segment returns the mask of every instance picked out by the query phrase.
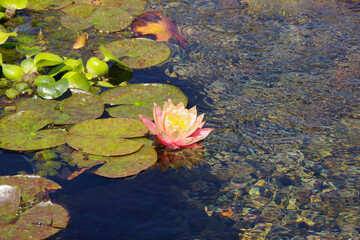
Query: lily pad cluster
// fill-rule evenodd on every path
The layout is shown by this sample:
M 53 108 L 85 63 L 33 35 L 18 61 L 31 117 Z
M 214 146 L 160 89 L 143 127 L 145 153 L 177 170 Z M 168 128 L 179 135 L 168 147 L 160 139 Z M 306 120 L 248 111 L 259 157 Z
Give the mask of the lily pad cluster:
M 47 192 L 56 190 L 61 188 L 61 186 L 50 180 L 34 175 L 17 175 L 13 176 L 0 176 L 0 236 L 4 239 L 12 239 L 16 240 L 29 239 L 44 239 L 56 233 L 67 226 L 69 219 L 69 214 L 62 206 L 52 203 L 48 198 L 46 200 Z
M 128 1 L 122 0 L 101 0 L 97 1 L 75 0 L 74 3 L 62 9 L 65 14 L 60 21 L 63 26 L 71 30 L 76 32 L 84 30 L 94 26 L 95 29 L 102 32 L 113 32 L 120 31 L 130 26 L 133 20 L 133 16 L 130 13 L 134 11 L 142 11 L 146 5 L 147 1 L 143 0 Z
M 151 146 L 153 142 L 146 138 L 148 131 L 145 125 L 138 119 L 137 114 L 147 115 L 152 119 L 152 111 L 154 102 L 161 104 L 171 97 L 176 102 L 183 102 L 187 105 L 187 99 L 181 90 L 174 86 L 166 84 L 133 84 L 109 89 L 99 96 L 83 90 L 73 89 L 70 96 L 55 100 L 39 98 L 28 98 L 18 101 L 16 105 L 17 112 L 0 119 L 0 148 L 18 151 L 28 151 L 48 149 L 65 144 L 76 150 L 72 163 L 80 168 L 91 167 L 101 164 L 105 164 L 96 174 L 111 177 L 122 177 L 135 174 L 151 166 L 156 163 L 157 157 L 155 149 Z M 119 106 L 107 108 L 109 112 L 114 118 L 98 119 L 104 114 L 105 103 L 109 105 L 115 104 Z M 90 159 L 87 165 L 83 163 Z

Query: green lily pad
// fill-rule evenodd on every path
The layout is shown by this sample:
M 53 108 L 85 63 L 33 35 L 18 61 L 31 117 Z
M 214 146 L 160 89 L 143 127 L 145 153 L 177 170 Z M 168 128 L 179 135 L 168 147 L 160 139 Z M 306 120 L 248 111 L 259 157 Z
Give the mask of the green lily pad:
M 75 124 L 85 120 L 95 119 L 99 117 L 103 114 L 104 110 L 104 103 L 100 100 L 98 96 L 88 92 L 80 90 L 72 90 L 72 96 L 60 101 L 55 100 L 33 99 L 24 99 L 19 101 L 16 106 L 18 111 L 30 110 L 35 111 L 40 111 L 50 119 L 55 124 Z
M 90 20 L 89 18 L 80 18 L 69 15 L 65 15 L 61 17 L 60 21 L 61 25 L 70 30 L 75 32 L 79 32 L 89 28 L 93 26 L 93 24 Z
M 79 18 L 84 18 L 89 16 L 95 11 L 97 7 L 93 5 L 89 4 L 72 4 L 61 10 L 65 13 L 65 14 Z
M 15 176 L 4 176 L 0 177 L 0 190 L 2 194 L 0 196 L 0 215 L 5 216 L 4 214 L 8 213 L 8 215 L 0 221 L 0 235 L 2 239 L 12 239 L 16 240 L 35 239 L 44 239 L 56 233 L 67 226 L 69 219 L 68 212 L 62 207 L 60 205 L 54 204 L 49 200 L 45 201 L 41 201 L 47 194 L 48 190 L 56 190 L 61 188 L 58 184 L 54 182 L 36 175 L 17 175 Z
M 143 115 L 149 118 L 149 119 L 153 119 L 153 114 L 154 102 L 155 102 L 162 107 L 163 105 L 169 98 L 176 104 L 183 102 L 185 107 L 188 103 L 188 99 L 180 89 L 174 86 L 166 84 L 133 84 L 122 87 L 117 87 L 106 91 L 100 95 L 101 99 L 107 104 L 114 105 L 121 105 L 119 106 L 106 109 L 112 117 L 119 117 L 138 118 L 138 115 Z
M 61 78 L 60 80 L 56 82 L 42 83 L 37 86 L 37 90 L 40 97 L 47 99 L 54 99 L 59 97 L 65 93 L 69 87 L 70 86 L 69 82 L 67 78 Z
M 128 13 L 124 10 L 120 8 L 110 7 L 100 7 L 102 8 L 97 8 L 95 12 L 89 17 L 94 25 L 96 29 L 102 32 L 114 32 L 122 30 L 130 26 L 131 23 L 133 19 L 133 17 Z
M 91 155 L 87 155 L 80 152 L 77 152 L 72 155 L 72 163 L 76 163 L 78 167 L 82 168 L 85 167 L 92 167 L 100 164 L 104 164 L 97 169 L 94 173 L 101 176 L 112 178 L 120 178 L 135 175 L 144 170 L 151 167 L 156 163 L 157 159 L 157 153 L 153 147 L 143 146 L 140 150 L 132 154 L 124 156 L 110 157 L 99 156 Z
M 145 135 L 148 131 L 144 124 L 140 120 L 120 118 L 111 118 L 107 119 L 101 119 L 84 121 L 75 125 L 69 131 L 66 137 L 67 144 L 76 149 L 94 155 L 113 156 L 126 155 L 137 151 L 144 145 L 140 142 L 131 140 L 131 138 L 141 137 Z
M 59 9 L 68 5 L 72 3 L 74 1 L 72 0 L 60 0 L 62 1 L 56 0 L 40 0 L 42 1 L 36 0 L 28 0 L 28 4 L 27 8 L 33 10 L 40 11 L 45 10 L 50 8 L 53 9 Z
M 134 39 L 125 39 L 117 41 L 112 42 L 104 45 L 106 49 L 110 51 L 114 56 L 120 59 L 123 63 L 132 68 L 136 69 L 140 69 L 149 67 L 157 65 L 163 62 L 168 59 L 171 53 L 170 48 L 166 44 L 143 38 L 136 38 Z M 103 55 L 100 49 L 99 51 L 98 49 L 97 54 L 99 58 L 103 59 Z
M 37 112 L 33 111 L 22 111 L 6 116 L 0 120 L 0 147 L 5 149 L 19 151 L 25 151 L 38 150 L 47 148 L 51 148 L 65 143 L 64 137 L 65 131 L 58 129 L 51 129 L 39 130 L 52 122 L 43 115 Z

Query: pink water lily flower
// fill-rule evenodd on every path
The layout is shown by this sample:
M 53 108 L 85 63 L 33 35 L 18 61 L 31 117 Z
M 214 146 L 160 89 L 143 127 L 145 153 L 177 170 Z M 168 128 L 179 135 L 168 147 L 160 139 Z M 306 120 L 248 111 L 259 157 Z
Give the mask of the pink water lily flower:
M 163 110 L 154 102 L 154 111 L 153 111 L 155 123 L 146 117 L 139 114 L 139 116 L 151 133 L 152 133 L 158 137 L 162 144 L 172 149 L 176 149 L 181 147 L 188 148 L 197 148 L 202 147 L 195 143 L 205 138 L 214 129 L 206 128 L 202 128 L 205 122 L 203 120 L 204 114 L 197 116 L 196 106 L 188 110 L 185 108 L 183 103 L 181 102 L 175 106 L 170 99 L 163 105 Z

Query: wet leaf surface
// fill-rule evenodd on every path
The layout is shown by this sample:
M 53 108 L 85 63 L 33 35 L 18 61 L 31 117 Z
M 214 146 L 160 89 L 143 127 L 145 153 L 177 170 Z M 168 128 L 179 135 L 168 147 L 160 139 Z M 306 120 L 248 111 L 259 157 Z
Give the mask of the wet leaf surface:
M 17 103 L 17 111 L 31 110 L 36 111 L 40 111 L 45 114 L 48 118 L 52 120 L 54 124 L 75 124 L 85 120 L 94 119 L 100 117 L 103 113 L 104 109 L 104 105 L 98 96 L 88 92 L 80 90 L 72 90 L 72 94 L 71 96 L 60 101 L 54 100 L 32 99 L 23 99 Z
M 40 130 L 44 127 L 53 121 L 49 119 L 44 116 L 44 115 L 34 111 L 22 111 L 6 116 L 0 120 L 0 140 L 1 142 L 0 147 L 5 149 L 19 151 L 24 151 L 37 150 L 54 147 L 65 143 L 64 137 L 65 131 L 58 129 L 50 129 Z
M 53 204 L 50 200 L 42 200 L 46 195 L 48 191 L 55 190 L 61 188 L 58 184 L 50 180 L 34 175 L 16 175 L 14 176 L 4 176 L 0 177 L 0 190 L 2 194 L 0 196 L 0 211 L 3 213 L 8 213 L 7 216 L 0 221 L 0 236 L 4 239 L 12 239 L 16 240 L 29 239 L 44 239 L 56 233 L 67 226 L 69 219 L 68 212 L 61 206 L 57 204 Z M 11 204 L 8 203 L 12 200 Z
M 72 155 L 73 160 L 72 162 L 78 164 L 76 165 L 80 168 L 92 167 L 100 164 L 104 164 L 93 172 L 96 174 L 104 177 L 115 178 L 120 178 L 135 175 L 144 170 L 152 166 L 156 163 L 157 159 L 157 154 L 155 150 L 151 147 L 143 146 L 140 150 L 132 154 L 124 156 L 110 157 L 99 156 L 91 155 L 85 155 L 81 152 L 77 152 Z
M 149 119 L 153 119 L 153 113 L 154 101 L 161 107 L 169 98 L 175 103 L 173 104 L 178 104 L 179 102 L 183 102 L 185 107 L 188 104 L 188 99 L 180 89 L 174 86 L 166 84 L 133 84 L 123 87 L 119 87 L 111 89 L 105 92 L 100 96 L 103 101 L 107 104 L 114 105 L 121 105 L 119 106 L 106 109 L 112 117 L 123 117 L 138 118 L 139 114 L 143 115 L 149 118 Z
M 145 68 L 157 65 L 163 62 L 170 56 L 171 52 L 170 48 L 166 45 L 149 39 L 139 38 L 134 39 L 126 39 L 112 42 L 105 45 L 105 48 L 110 51 L 113 55 L 121 60 L 125 64 L 132 68 L 137 69 Z M 99 50 L 97 54 L 99 58 L 103 58 L 101 51 Z
M 68 5 L 72 3 L 74 1 L 72 0 L 64 0 L 60 1 L 56 0 L 40 0 L 42 1 L 34 0 L 28 0 L 28 4 L 27 8 L 33 10 L 40 11 L 45 10 L 50 8 L 53 9 L 58 9 Z
M 97 8 L 95 12 L 91 15 L 90 19 L 96 29 L 102 32 L 113 32 L 122 30 L 128 27 L 131 23 L 133 19 L 133 17 L 128 13 L 124 10 L 120 8 L 110 7 L 103 7 L 101 8 Z
M 139 150 L 143 144 L 136 141 L 131 140 L 131 138 L 142 137 L 147 133 L 147 129 L 140 120 L 130 119 L 111 118 L 107 119 L 101 119 L 84 121 L 72 127 L 67 134 L 66 139 L 67 144 L 76 149 L 90 154 L 108 156 L 114 156 L 130 154 Z

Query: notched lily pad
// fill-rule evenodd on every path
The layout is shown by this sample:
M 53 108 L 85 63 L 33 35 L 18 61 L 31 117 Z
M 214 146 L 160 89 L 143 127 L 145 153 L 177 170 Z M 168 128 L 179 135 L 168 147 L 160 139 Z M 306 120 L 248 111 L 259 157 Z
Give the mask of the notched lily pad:
M 55 100 L 33 99 L 28 98 L 22 100 L 17 103 L 17 111 L 31 110 L 34 111 L 40 111 L 50 119 L 53 121 L 53 124 L 75 124 L 82 121 L 86 120 L 95 119 L 99 117 L 103 114 L 104 110 L 104 106 L 103 102 L 99 98 L 99 97 L 91 93 L 85 91 L 74 89 L 72 93 L 71 97 L 64 99 L 60 101 Z
M 0 210 L 2 218 L 0 222 L 0 235 L 2 239 L 12 239 L 16 240 L 35 239 L 44 239 L 56 233 L 67 226 L 69 219 L 69 214 L 64 208 L 57 204 L 53 204 L 50 200 L 42 200 L 46 197 L 48 190 L 56 190 L 61 188 L 58 184 L 50 180 L 34 175 L 17 175 L 15 176 L 4 176 L 0 177 L 0 192 L 2 193 L 0 196 Z M 4 213 L 8 215 L 5 217 Z M 8 202 L 11 200 L 11 204 Z
M 120 59 L 123 63 L 132 68 L 136 69 L 140 69 L 149 67 L 157 65 L 163 62 L 169 58 L 171 51 L 169 47 L 165 44 L 148 39 L 142 38 L 136 38 L 134 39 L 125 39 L 109 43 L 105 45 L 105 48 L 111 52 L 114 56 Z M 103 59 L 103 53 L 98 49 L 97 54 L 99 58 Z
M 108 119 L 101 119 L 84 121 L 73 126 L 69 131 L 66 137 L 67 144 L 76 149 L 94 155 L 113 156 L 126 155 L 138 151 L 144 144 L 130 139 L 132 138 L 141 137 L 148 133 L 147 129 L 140 120 L 120 118 L 110 118 Z
M 53 121 L 49 119 L 44 116 L 44 115 L 34 111 L 21 111 L 16 113 L 9 115 L 5 117 L 0 120 L 0 147 L 5 149 L 19 151 L 26 151 L 37 150 L 54 147 L 65 143 L 64 136 L 66 131 L 59 129 L 50 129 L 40 130 Z
M 111 89 L 107 91 L 100 95 L 101 99 L 107 104 L 114 105 L 121 105 L 119 106 L 106 109 L 112 117 L 122 117 L 137 118 L 140 114 L 145 116 L 149 118 L 149 119 L 153 119 L 153 113 L 154 101 L 161 107 L 169 98 L 176 104 L 182 101 L 186 107 L 188 100 L 184 93 L 178 88 L 174 86 L 166 84 L 133 84 L 122 87 L 119 87 Z
M 120 8 L 110 7 L 100 7 L 102 8 L 97 8 L 95 12 L 90 17 L 91 21 L 94 25 L 95 29 L 96 29 L 102 32 L 113 32 L 122 30 L 130 26 L 131 23 L 133 19 L 133 17 L 128 13 L 124 10 Z
M 77 164 L 79 168 L 90 167 L 97 166 L 95 165 L 104 164 L 99 168 L 93 173 L 102 176 L 112 178 L 120 178 L 135 175 L 144 170 L 151 167 L 156 163 L 157 159 L 157 154 L 153 147 L 143 146 L 140 150 L 132 154 L 124 156 L 110 157 L 99 156 L 91 155 L 87 155 L 80 152 L 77 152 L 72 155 L 73 163 Z

